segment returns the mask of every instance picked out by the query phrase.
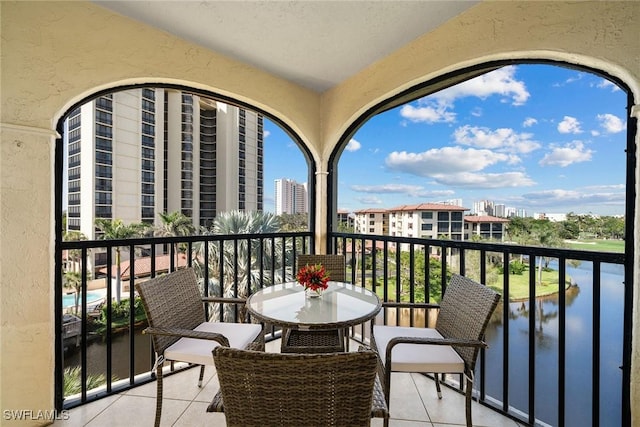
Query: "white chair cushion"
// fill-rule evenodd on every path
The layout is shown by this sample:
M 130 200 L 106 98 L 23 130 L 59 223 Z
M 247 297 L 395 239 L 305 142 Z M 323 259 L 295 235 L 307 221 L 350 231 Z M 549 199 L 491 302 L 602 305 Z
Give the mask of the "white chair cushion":
M 391 366 L 391 371 L 398 372 L 454 373 L 464 373 L 464 362 L 452 347 L 443 345 L 399 344 L 392 349 Z M 389 341 L 396 337 L 412 337 L 443 338 L 437 330 L 428 328 L 387 326 L 375 325 L 373 330 L 378 352 L 384 365 L 386 354 L 386 348 Z
M 165 359 L 170 360 L 187 362 L 202 365 L 213 365 L 212 349 L 220 345 L 217 341 L 189 338 L 180 338 L 179 340 L 166 349 L 164 353 Z M 261 332 L 262 328 L 260 324 L 248 324 L 217 322 L 204 322 L 194 329 L 197 331 L 202 331 L 219 333 L 225 336 L 229 341 L 231 347 L 240 349 L 244 349 L 247 345 L 255 340 Z

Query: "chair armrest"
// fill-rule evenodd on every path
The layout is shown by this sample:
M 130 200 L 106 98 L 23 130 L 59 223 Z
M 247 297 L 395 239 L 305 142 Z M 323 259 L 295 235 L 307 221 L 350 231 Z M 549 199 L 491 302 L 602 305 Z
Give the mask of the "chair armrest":
M 175 328 L 157 328 L 149 327 L 143 330 L 143 334 L 170 336 L 175 336 L 189 338 L 211 340 L 215 341 L 224 346 L 229 347 L 230 345 L 228 339 L 223 335 L 218 333 L 201 331 L 196 331 L 187 329 Z
M 211 303 L 228 304 L 235 304 L 243 307 L 246 303 L 246 298 L 222 297 L 213 297 L 202 297 L 201 300 L 203 304 Z M 250 321 L 248 312 L 245 312 L 243 319 L 245 323 Z
M 387 345 L 387 351 L 391 348 L 398 344 L 418 344 L 439 345 L 443 345 L 463 347 L 471 347 L 488 348 L 488 346 L 485 342 L 477 340 L 473 340 L 450 338 L 439 338 L 417 337 L 396 337 L 391 339 Z
M 247 299 L 243 298 L 221 297 L 202 297 L 201 300 L 204 303 L 218 303 L 241 304 L 245 304 Z
M 382 308 L 402 308 L 425 309 L 438 309 L 441 307 L 437 304 L 427 303 L 421 303 L 399 302 L 393 302 L 386 302 L 382 303 Z

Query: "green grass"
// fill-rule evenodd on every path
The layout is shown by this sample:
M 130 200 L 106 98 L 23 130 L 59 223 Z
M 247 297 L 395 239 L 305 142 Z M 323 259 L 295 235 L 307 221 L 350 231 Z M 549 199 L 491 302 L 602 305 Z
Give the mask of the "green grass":
M 529 272 L 527 268 L 522 275 L 509 275 L 509 299 L 513 301 L 529 299 Z M 542 271 L 542 283 L 536 286 L 535 297 L 551 295 L 557 293 L 559 288 L 558 273 L 556 270 L 548 271 Z M 503 295 L 503 275 L 499 273 L 497 283 L 488 287 L 490 287 Z M 570 285 L 570 277 L 566 277 L 566 284 L 565 288 Z M 537 282 L 538 272 L 536 272 L 536 280 Z
M 581 240 L 579 241 L 568 241 L 569 248 L 577 250 L 586 250 L 604 252 L 608 252 L 623 253 L 625 249 L 625 240 Z

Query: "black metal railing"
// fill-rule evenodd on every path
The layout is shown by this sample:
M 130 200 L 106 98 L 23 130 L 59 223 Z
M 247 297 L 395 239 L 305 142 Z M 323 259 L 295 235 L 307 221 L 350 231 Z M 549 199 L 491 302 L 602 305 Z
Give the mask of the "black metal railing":
M 477 242 L 331 233 L 330 244 L 334 252 L 345 254 L 350 268 L 351 281 L 373 289 L 386 301 L 435 302 L 446 290 L 446 277 L 455 271 L 496 288 L 504 296 L 486 333 L 489 349 L 481 352 L 476 374 L 477 400 L 511 418 L 532 425 L 582 426 L 587 425 L 623 425 L 628 416 L 625 412 L 625 399 L 629 399 L 629 366 L 624 364 L 625 341 L 630 337 L 626 320 L 631 316 L 632 302 L 627 287 L 633 287 L 625 253 L 601 252 Z M 435 319 L 427 312 L 384 309 L 384 323 L 429 327 Z M 526 296 L 504 298 L 513 294 L 516 260 L 526 285 Z M 545 291 L 539 282 L 541 270 L 560 286 L 555 292 Z M 459 378 L 449 376 L 449 383 L 460 390 L 462 382 Z M 367 330 L 352 329 L 351 334 L 366 336 Z
M 542 285 L 528 286 L 525 297 L 503 299 L 487 331 L 488 350 L 481 352 L 476 375 L 476 397 L 480 403 L 523 423 L 557 425 L 620 425 L 625 418 L 624 403 L 629 397 L 629 385 L 624 379 L 631 367 L 623 363 L 625 342 L 631 336 L 626 329 L 632 306 L 626 287 L 633 286 L 625 254 L 474 242 L 331 233 L 329 239 L 333 251 L 347 257 L 347 281 L 373 289 L 385 301 L 437 302 L 446 289 L 447 278 L 454 272 L 463 274 L 495 288 L 504 295 L 510 295 L 516 286 L 515 259 L 523 262 L 527 283 L 538 283 L 541 265 L 566 290 L 543 297 Z M 128 304 L 125 324 L 118 323 L 114 289 L 117 273 L 116 258 L 121 257 L 120 278 L 125 279 L 125 299 L 135 301 L 134 282 L 187 265 L 195 266 L 201 280 L 204 295 L 246 296 L 257 289 L 280 281 L 293 279 L 296 254 L 313 252 L 313 234 L 307 232 L 230 236 L 202 236 L 68 242 L 61 243 L 56 299 L 56 403 L 59 408 L 71 408 L 152 380 L 153 355 L 150 340 L 138 333 L 142 326 L 136 316 L 136 304 Z M 95 332 L 88 293 L 92 283 L 89 279 L 92 260 L 101 259 L 96 252 L 104 253 L 103 285 L 104 303 L 99 316 L 103 326 L 99 334 Z M 81 297 L 73 327 L 63 324 L 63 311 L 76 312 L 74 307 L 63 309 L 62 279 L 65 269 L 79 271 Z M 433 325 L 435 313 L 391 309 L 383 311 L 383 322 L 423 327 Z M 80 369 L 80 392 L 65 396 L 63 389 L 63 368 L 74 365 Z M 207 315 L 223 321 L 234 320 L 237 313 L 212 306 L 207 308 Z M 368 337 L 368 325 L 351 329 L 352 338 L 363 341 Z M 93 388 L 90 380 L 97 372 L 104 375 L 104 384 Z M 447 383 L 460 390 L 459 377 L 448 376 Z M 71 329 L 76 331 L 75 339 L 68 343 Z M 581 393 L 570 393 L 577 385 Z M 65 333 L 69 349 L 65 352 Z M 270 338 L 278 337 L 272 329 Z
M 55 300 L 56 314 L 56 361 L 55 384 L 57 409 L 71 408 L 144 383 L 153 379 L 152 367 L 154 358 L 149 338 L 140 332 L 147 323 L 141 306 L 135 296 L 134 283 L 189 265 L 197 271 L 204 296 L 246 296 L 265 286 L 287 280 L 292 280 L 296 254 L 311 252 L 314 238 L 310 232 L 292 233 L 225 235 L 204 235 L 200 236 L 61 242 L 57 265 Z M 236 310 L 214 304 L 207 304 L 206 311 L 207 317 L 223 321 L 236 321 L 240 315 Z M 77 291 L 79 296 L 77 306 L 75 300 L 64 303 L 64 293 Z M 73 289 L 62 287 L 66 284 L 75 285 Z M 96 263 L 101 261 L 104 266 L 97 268 Z

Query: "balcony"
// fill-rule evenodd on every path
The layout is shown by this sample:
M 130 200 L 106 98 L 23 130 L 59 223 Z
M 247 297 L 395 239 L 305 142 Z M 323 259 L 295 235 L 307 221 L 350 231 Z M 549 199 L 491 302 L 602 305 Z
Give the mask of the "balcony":
M 480 425 L 621 425 L 628 397 L 630 344 L 627 320 L 631 313 L 631 299 L 625 287 L 625 254 L 457 241 L 332 233 L 329 244 L 333 252 L 347 256 L 347 281 L 373 289 L 384 301 L 437 301 L 445 288 L 447 275 L 457 271 L 512 295 L 508 304 L 499 305 L 485 337 L 491 347 L 481 353 L 476 371 L 474 421 Z M 101 241 L 62 242 L 61 249 L 76 258 L 67 265 L 80 265 L 82 296 L 89 291 L 86 260 L 91 252 L 107 252 L 107 274 L 104 278 L 107 311 L 114 305 L 117 266 L 113 265 L 115 249 L 123 253 L 120 275 L 124 299 L 135 297 L 131 283 L 188 264 L 200 271 L 204 295 L 244 295 L 264 286 L 292 279 L 296 254 L 309 253 L 314 246 L 311 232 L 242 235 L 218 235 Z M 116 334 L 115 319 L 109 317 L 99 352 L 91 345 L 90 301 L 83 297 L 80 302 L 79 346 L 66 353 L 61 319 L 56 325 L 56 406 L 93 425 L 116 425 L 131 406 L 140 414 L 152 420 L 155 390 L 150 370 L 154 360 L 148 338 L 128 331 L 140 331 L 134 307 L 130 308 L 125 322 Z M 392 383 L 391 424 L 463 423 L 462 398 L 456 376 L 447 376 L 447 395 L 438 402 L 430 379 L 421 375 L 399 375 Z M 211 371 L 206 388 L 198 391 L 193 370 L 177 367 L 171 378 L 176 390 L 165 395 L 174 403 L 166 405 L 165 422 L 189 425 L 217 420 L 224 424 L 222 416 L 203 413 L 206 401 L 213 396 L 216 382 Z M 420 327 L 432 324 L 436 313 L 386 309 L 376 321 Z M 518 281 L 537 282 L 541 266 L 560 283 L 567 283 L 565 291 L 545 293 L 540 286 L 528 286 L 526 294 L 513 297 Z M 80 365 L 81 390 L 73 396 L 62 395 L 63 367 Z M 368 342 L 368 324 L 351 329 L 350 338 L 356 342 Z M 89 375 L 102 372 L 107 378 L 117 377 L 94 389 L 87 388 Z M 268 330 L 268 349 L 279 349 L 280 330 Z M 56 291 L 56 318 L 63 318 L 61 287 Z M 207 315 L 226 320 L 221 307 L 210 306 Z M 525 276 L 516 274 L 514 260 L 525 266 Z M 496 279 L 496 265 L 502 272 Z
M 430 427 L 442 424 L 446 424 L 451 427 L 464 425 L 464 399 L 462 395 L 445 387 L 442 400 L 438 400 L 433 381 L 419 374 L 398 374 L 393 378 L 392 395 L 393 403 L 391 414 L 390 426 L 411 426 Z M 162 425 L 194 427 L 198 426 L 221 427 L 225 426 L 224 413 L 206 413 L 206 407 L 219 388 L 214 367 L 207 367 L 202 389 L 197 387 L 198 369 L 191 369 L 166 377 L 163 384 L 165 396 L 163 404 Z M 130 414 L 135 414 L 137 420 L 153 420 L 155 413 L 155 400 L 156 392 L 155 383 L 148 383 L 71 410 L 66 414 L 68 420 L 54 422 L 53 427 L 83 426 L 94 427 L 112 427 L 120 426 L 127 427 L 131 425 Z M 474 402 L 473 409 L 474 422 L 477 426 L 504 427 L 515 427 L 524 425 Z M 279 352 L 281 342 L 277 340 L 267 344 L 266 351 Z M 382 419 L 373 419 L 371 426 L 382 426 Z M 350 347 L 357 348 L 357 344 Z

